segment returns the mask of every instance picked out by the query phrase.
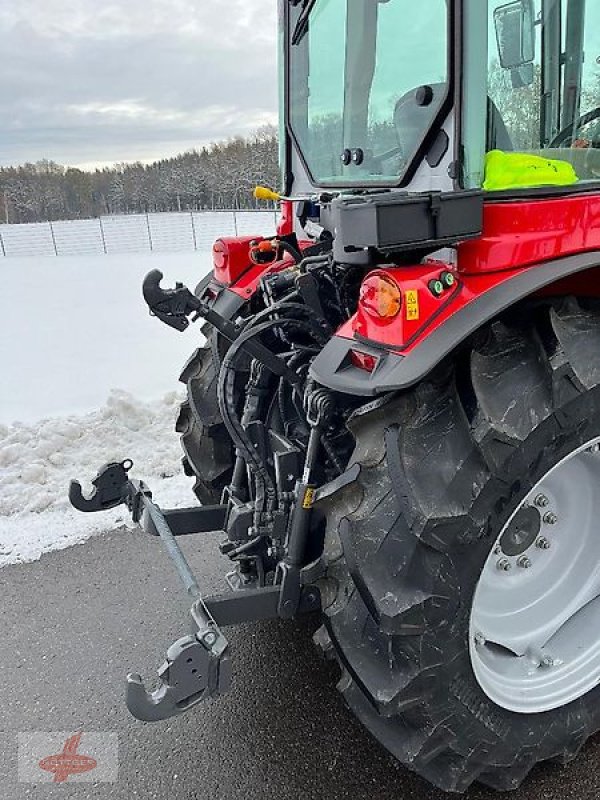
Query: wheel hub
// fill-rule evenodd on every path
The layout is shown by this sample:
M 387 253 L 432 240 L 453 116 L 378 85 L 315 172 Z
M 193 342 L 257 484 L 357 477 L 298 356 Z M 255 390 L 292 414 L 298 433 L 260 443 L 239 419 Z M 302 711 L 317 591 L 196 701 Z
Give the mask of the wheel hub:
M 584 695 L 600 683 L 600 540 L 596 528 L 600 513 L 600 439 L 595 439 L 572 453 L 548 472 L 517 509 L 500 534 L 484 567 L 474 595 L 470 626 L 470 654 L 474 673 L 483 691 L 499 706 L 518 713 L 542 713 L 565 705 Z
M 506 529 L 500 540 L 500 545 L 503 553 L 508 556 L 518 556 L 530 549 L 537 539 L 541 529 L 542 521 L 540 514 L 537 508 L 527 506 L 523 506 L 517 513 Z

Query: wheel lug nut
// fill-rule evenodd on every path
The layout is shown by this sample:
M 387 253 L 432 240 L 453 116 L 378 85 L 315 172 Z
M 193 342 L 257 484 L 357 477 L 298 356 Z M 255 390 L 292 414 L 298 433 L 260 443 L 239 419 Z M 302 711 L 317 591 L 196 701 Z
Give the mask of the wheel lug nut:
M 509 560 L 505 558 L 501 559 L 497 562 L 497 569 L 501 571 L 507 572 L 511 570 L 512 566 Z
M 518 559 L 517 563 L 519 567 L 523 569 L 527 569 L 531 568 L 532 564 L 531 560 L 526 556 L 522 556 Z
M 494 550 L 494 554 L 499 555 L 502 553 L 502 548 L 499 544 L 495 546 Z
M 474 640 L 476 645 L 479 646 L 484 646 L 486 643 L 486 639 L 484 635 L 479 632 L 475 634 Z
M 543 537 L 542 537 L 537 540 L 536 545 L 539 549 L 544 550 L 549 550 L 551 547 L 551 543 L 547 538 Z
M 539 494 L 535 499 L 535 505 L 541 508 L 545 508 L 549 505 L 549 501 L 547 497 L 543 494 Z
M 541 665 L 542 667 L 547 668 L 553 667 L 555 663 L 554 659 L 551 656 L 547 655 L 542 658 Z
M 549 512 L 544 515 L 543 520 L 546 524 L 551 525 L 552 525 L 556 524 L 558 520 L 557 516 L 553 513 Z

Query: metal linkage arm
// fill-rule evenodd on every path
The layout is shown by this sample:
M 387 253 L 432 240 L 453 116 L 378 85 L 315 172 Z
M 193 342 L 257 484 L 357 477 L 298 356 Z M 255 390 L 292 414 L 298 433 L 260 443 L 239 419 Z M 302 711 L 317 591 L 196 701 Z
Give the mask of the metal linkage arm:
M 101 469 L 93 482 L 95 490 L 89 498 L 84 497 L 81 486 L 78 482 L 71 482 L 69 494 L 72 503 L 79 511 L 92 512 L 113 508 L 123 503 L 129 508 L 134 521 L 160 536 L 186 590 L 196 600 L 191 613 L 199 630 L 193 635 L 182 638 L 169 648 L 166 661 L 159 671 L 160 686 L 152 692 L 147 691 L 139 674 L 131 674 L 127 676 L 126 703 L 131 713 L 138 719 L 149 722 L 163 720 L 182 713 L 197 703 L 220 694 L 229 688 L 231 676 L 229 658 L 226 653 L 228 642 L 202 599 L 198 583 L 162 511 L 153 503 L 151 492 L 143 482 L 129 480 L 128 473 L 134 464 L 130 459 L 120 464 L 111 462 Z M 215 509 L 208 509 L 213 520 Z

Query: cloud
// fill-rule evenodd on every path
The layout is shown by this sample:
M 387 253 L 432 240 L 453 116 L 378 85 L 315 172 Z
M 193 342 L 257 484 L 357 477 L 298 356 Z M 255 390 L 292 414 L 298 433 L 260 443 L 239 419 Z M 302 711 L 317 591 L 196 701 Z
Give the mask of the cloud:
M 4 122 L 0 142 L 0 163 L 7 164 L 50 158 L 69 164 L 158 158 L 216 139 L 247 132 L 276 119 L 277 92 L 276 39 L 276 0 L 128 0 L 100 3 L 95 0 L 24 0 L 0 6 L 0 34 L 3 44 L 3 68 L 0 72 L 0 113 Z

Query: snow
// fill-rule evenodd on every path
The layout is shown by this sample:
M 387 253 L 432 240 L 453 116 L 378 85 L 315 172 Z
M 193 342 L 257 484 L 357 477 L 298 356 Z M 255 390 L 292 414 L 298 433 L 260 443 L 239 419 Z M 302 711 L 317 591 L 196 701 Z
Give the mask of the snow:
M 210 267 L 210 253 L 160 256 L 140 255 L 69 258 L 4 258 L 0 262 L 3 277 L 0 298 L 0 363 L 2 370 L 0 401 L 0 566 L 35 560 L 47 552 L 84 542 L 87 538 L 127 523 L 125 508 L 86 516 L 68 506 L 68 482 L 74 477 L 85 485 L 105 462 L 132 459 L 135 465 L 131 475 L 145 480 L 155 492 L 155 499 L 166 507 L 193 505 L 192 482 L 181 473 L 179 436 L 173 430 L 184 388 L 176 382 L 181 368 L 201 339 L 198 325 L 182 336 L 149 316 L 141 295 L 141 279 L 149 269 L 158 268 L 165 272 L 164 285 L 172 286 L 177 279 L 194 287 Z
M 124 507 L 87 516 L 70 507 L 67 496 L 69 483 L 72 478 L 79 479 L 87 495 L 93 488 L 90 481 L 104 463 L 132 458 L 136 463 L 130 475 L 145 479 L 154 491 L 154 498 L 165 507 L 183 507 L 195 504 L 191 481 L 182 474 L 179 438 L 173 430 L 182 395 L 174 391 L 157 401 L 143 402 L 120 390 L 113 390 L 101 410 L 84 415 L 41 420 L 32 424 L 0 425 L 0 565 L 36 560 L 46 552 L 81 543 L 91 536 L 130 523 Z
M 141 294 L 142 279 L 149 270 L 157 268 L 165 274 L 164 286 L 173 286 L 178 279 L 193 288 L 211 269 L 211 254 L 203 253 L 31 258 L 5 258 L 0 260 L 0 360 L 2 379 L 0 398 L 0 422 L 32 422 L 44 416 L 56 416 L 95 410 L 103 403 L 112 388 L 119 388 L 143 399 L 156 398 L 176 387 L 181 368 L 201 339 L 199 326 L 192 327 L 183 335 L 166 327 L 150 316 Z

